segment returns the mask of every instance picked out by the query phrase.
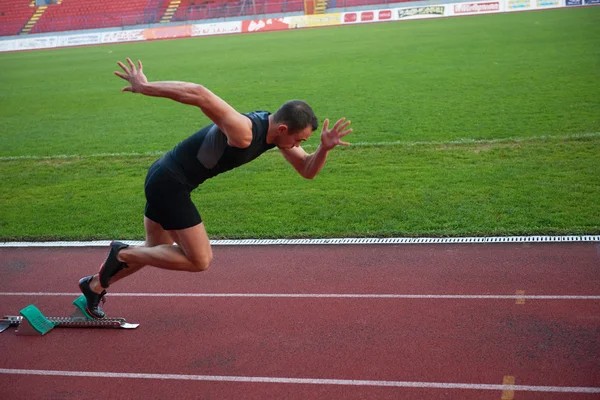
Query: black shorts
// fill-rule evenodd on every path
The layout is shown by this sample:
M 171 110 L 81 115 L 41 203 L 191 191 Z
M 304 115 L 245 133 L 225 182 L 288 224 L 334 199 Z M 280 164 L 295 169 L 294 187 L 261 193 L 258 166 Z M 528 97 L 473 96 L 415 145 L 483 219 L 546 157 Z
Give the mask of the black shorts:
M 147 202 L 145 209 L 145 216 L 151 220 L 157 222 L 166 230 L 178 230 L 188 228 L 200 224 L 202 221 L 200 214 L 191 199 L 191 192 L 193 188 L 183 183 L 176 179 L 172 172 L 162 165 L 161 159 L 159 159 L 149 168 L 145 183 L 145 194 Z

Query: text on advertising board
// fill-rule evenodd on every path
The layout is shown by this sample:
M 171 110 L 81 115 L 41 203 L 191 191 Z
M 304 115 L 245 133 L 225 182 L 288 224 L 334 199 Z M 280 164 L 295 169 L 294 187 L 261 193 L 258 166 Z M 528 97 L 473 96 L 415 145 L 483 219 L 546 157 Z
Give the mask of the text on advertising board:
M 487 2 L 485 3 L 468 3 L 458 4 L 454 5 L 454 13 L 456 14 L 471 13 L 486 12 L 499 11 L 500 7 L 499 2 Z

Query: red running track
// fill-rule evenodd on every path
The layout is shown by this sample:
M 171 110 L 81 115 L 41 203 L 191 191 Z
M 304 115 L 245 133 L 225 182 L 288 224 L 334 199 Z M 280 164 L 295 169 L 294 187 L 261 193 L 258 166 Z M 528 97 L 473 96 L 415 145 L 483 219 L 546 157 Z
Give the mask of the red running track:
M 112 315 L 142 324 L 135 330 L 55 329 L 44 337 L 15 336 L 13 328 L 0 334 L 0 398 L 45 398 L 77 399 L 93 397 L 135 399 L 171 398 L 234 399 L 246 398 L 401 399 L 600 399 L 600 247 L 593 243 L 559 244 L 361 245 L 214 247 L 215 261 L 210 271 L 198 274 L 180 273 L 148 268 L 114 286 L 104 308 Z M 0 253 L 0 315 L 17 315 L 19 310 L 32 302 L 48 316 L 69 315 L 78 279 L 97 270 L 107 251 L 102 248 L 1 248 Z M 526 296 L 553 295 L 555 299 L 475 298 L 398 298 L 264 297 L 275 294 L 516 295 L 518 290 Z M 255 294 L 248 297 L 174 297 L 124 296 L 137 293 L 188 294 Z M 530 391 L 501 391 L 504 377 L 514 377 L 515 385 L 533 386 Z M 80 373 L 87 376 L 48 376 L 51 370 L 61 374 Z M 48 295 L 8 295 L 23 292 L 40 292 Z M 590 296 L 573 301 L 559 296 Z M 304 379 L 283 384 L 282 378 Z M 247 381 L 217 381 L 233 377 Z M 252 377 L 269 378 L 249 383 Z M 30 371 L 27 375 L 14 374 L 19 370 Z M 465 384 L 468 388 L 455 388 L 452 384 Z M 30 375 L 34 369 L 45 375 Z M 480 385 L 498 385 L 491 390 Z M 556 392 L 568 386 L 570 392 Z M 116 373 L 93 376 L 89 373 Z M 125 374 L 149 374 L 141 377 Z

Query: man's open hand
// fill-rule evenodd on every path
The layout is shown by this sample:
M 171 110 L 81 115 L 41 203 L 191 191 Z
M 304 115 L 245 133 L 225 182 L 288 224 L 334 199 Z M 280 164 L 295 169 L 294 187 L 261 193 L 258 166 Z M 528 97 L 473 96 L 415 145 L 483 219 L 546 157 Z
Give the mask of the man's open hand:
M 122 68 L 125 73 L 117 72 L 115 70 L 114 74 L 129 82 L 130 86 L 125 87 L 122 89 L 122 93 L 128 91 L 134 93 L 140 93 L 142 86 L 148 82 L 143 72 L 143 68 L 142 64 L 140 60 L 138 60 L 138 67 L 134 64 L 130 58 L 127 58 L 127 61 L 130 67 L 129 68 L 119 61 L 117 64 Z
M 329 129 L 329 120 L 325 119 L 322 130 L 321 137 L 321 142 L 326 150 L 330 150 L 339 145 L 348 146 L 351 144 L 346 142 L 341 141 L 341 139 L 352 132 L 352 129 L 346 129 L 350 125 L 351 121 L 345 121 L 345 117 L 338 120 L 335 124 L 332 129 Z

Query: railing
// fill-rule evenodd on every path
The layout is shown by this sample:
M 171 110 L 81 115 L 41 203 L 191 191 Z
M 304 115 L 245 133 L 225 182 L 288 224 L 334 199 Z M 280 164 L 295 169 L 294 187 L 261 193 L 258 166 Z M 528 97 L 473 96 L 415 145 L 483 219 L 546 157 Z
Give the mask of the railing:
M 0 36 L 4 36 L 17 34 L 24 27 L 25 23 L 23 22 L 9 22 L 5 23 L 0 23 Z
M 154 10 L 152 11 L 146 11 L 122 13 L 111 13 L 61 17 L 51 18 L 41 18 L 38 24 L 44 27 L 44 31 L 56 31 L 52 28 L 57 28 L 69 30 L 91 28 L 98 28 L 120 26 L 124 27 L 154 23 L 158 23 L 163 12 L 160 10 Z
M 274 14 L 279 14 L 293 12 L 303 12 L 304 8 L 304 4 L 303 0 L 289 0 L 285 1 L 269 3 L 253 4 L 250 2 L 242 3 L 202 4 L 178 9 L 172 20 L 173 21 L 180 21 L 227 18 L 242 17 L 257 15 Z

